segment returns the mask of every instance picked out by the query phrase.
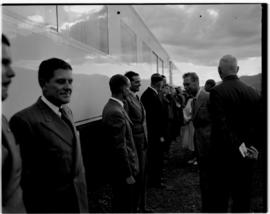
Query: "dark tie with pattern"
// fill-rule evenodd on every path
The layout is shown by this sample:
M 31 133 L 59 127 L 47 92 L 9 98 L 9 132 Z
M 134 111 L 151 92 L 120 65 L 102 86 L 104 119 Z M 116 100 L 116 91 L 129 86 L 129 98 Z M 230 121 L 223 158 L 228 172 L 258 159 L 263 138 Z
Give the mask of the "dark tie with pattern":
M 64 109 L 65 108 L 59 108 L 59 112 L 61 113 L 61 118 L 71 130 L 73 134 L 73 126 L 71 122 L 68 118 L 67 114 Z

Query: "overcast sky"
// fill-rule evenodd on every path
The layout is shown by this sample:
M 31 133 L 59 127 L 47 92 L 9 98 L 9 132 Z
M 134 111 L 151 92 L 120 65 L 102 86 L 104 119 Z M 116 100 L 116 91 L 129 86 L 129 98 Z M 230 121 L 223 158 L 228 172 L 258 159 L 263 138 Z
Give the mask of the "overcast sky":
M 260 4 L 227 4 L 175 5 L 139 5 L 133 6 L 156 37 L 167 51 L 174 62 L 180 71 L 178 75 L 174 76 L 175 80 L 174 83 L 178 85 L 182 83 L 182 74 L 186 72 L 195 72 L 199 75 L 201 85 L 210 78 L 220 81 L 217 71 L 217 67 L 220 57 L 226 54 L 231 54 L 237 57 L 240 68 L 239 75 L 252 75 L 261 73 L 261 24 L 262 10 Z

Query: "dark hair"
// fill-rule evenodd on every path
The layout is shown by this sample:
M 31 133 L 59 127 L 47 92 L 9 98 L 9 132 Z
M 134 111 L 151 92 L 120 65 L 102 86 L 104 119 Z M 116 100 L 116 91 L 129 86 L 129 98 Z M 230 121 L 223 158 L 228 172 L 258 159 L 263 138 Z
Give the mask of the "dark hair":
M 3 34 L 2 35 L 2 44 L 4 44 L 8 46 L 10 46 L 10 43 L 7 37 Z
M 158 73 L 154 73 L 153 75 L 152 73 L 151 80 L 151 84 L 155 85 L 159 82 L 163 81 L 163 77 L 159 74 Z
M 215 80 L 211 79 L 208 79 L 205 83 L 205 89 L 206 91 L 210 91 L 216 84 Z
M 210 87 L 214 87 L 216 84 L 215 80 L 211 79 L 208 79 L 205 83 L 205 85 L 209 85 Z
M 42 88 L 46 82 L 50 80 L 54 75 L 54 71 L 58 69 L 63 69 L 68 70 L 66 69 L 72 70 L 72 66 L 63 60 L 58 58 L 51 58 L 43 61 L 42 61 L 39 67 L 38 74 L 38 78 L 39 84 L 41 87 Z
M 119 74 L 115 74 L 117 75 L 112 76 L 109 81 L 109 83 L 110 89 L 112 94 L 117 94 L 121 93 L 122 89 L 123 86 L 128 85 L 128 78 L 126 76 Z
M 183 76 L 183 78 L 185 78 L 190 77 L 193 82 L 199 82 L 199 78 L 197 74 L 194 72 L 187 72 L 189 73 L 185 73 Z
M 132 81 L 134 76 L 139 76 L 139 74 L 133 71 L 127 71 L 125 74 L 126 77 L 131 81 Z

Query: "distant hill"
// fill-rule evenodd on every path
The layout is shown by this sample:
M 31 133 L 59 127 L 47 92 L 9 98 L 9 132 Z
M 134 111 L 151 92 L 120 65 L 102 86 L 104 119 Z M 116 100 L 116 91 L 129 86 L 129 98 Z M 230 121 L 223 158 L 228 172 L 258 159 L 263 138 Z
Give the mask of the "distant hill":
M 239 77 L 241 81 L 242 81 L 248 85 L 252 87 L 260 93 L 261 93 L 262 88 L 261 83 L 262 82 L 261 79 L 261 72 L 260 74 L 247 76 L 248 75 L 241 76 Z M 218 82 L 216 83 L 218 84 L 222 82 L 220 81 Z
M 246 76 L 240 76 L 240 79 L 248 85 L 254 88 L 259 92 L 261 92 L 261 74 L 256 74 L 258 75 Z

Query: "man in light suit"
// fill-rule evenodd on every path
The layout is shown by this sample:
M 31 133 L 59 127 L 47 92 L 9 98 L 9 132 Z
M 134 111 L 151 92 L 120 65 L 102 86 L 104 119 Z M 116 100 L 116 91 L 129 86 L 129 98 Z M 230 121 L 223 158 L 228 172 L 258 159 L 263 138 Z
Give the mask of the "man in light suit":
M 183 76 L 183 84 L 187 92 L 194 97 L 192 102 L 192 119 L 195 130 L 194 135 L 194 139 L 195 151 L 197 158 L 199 166 L 200 180 L 201 193 L 202 203 L 202 212 L 207 212 L 209 205 L 209 165 L 208 161 L 209 157 L 210 139 L 211 133 L 211 123 L 209 111 L 209 93 L 207 92 L 199 86 L 199 79 L 196 73 L 192 72 L 193 73 L 185 73 Z
M 35 104 L 15 114 L 11 119 L 10 123 L 16 139 L 20 145 L 23 163 L 22 185 L 25 204 L 27 212 L 31 212 L 38 213 L 42 212 L 49 213 L 59 213 L 61 212 L 70 213 L 88 212 L 87 188 L 85 178 L 84 166 L 82 161 L 81 148 L 79 138 L 73 122 L 71 110 L 65 104 L 70 102 L 72 90 L 72 69 L 70 65 L 61 59 L 56 58 L 52 58 L 42 62 L 39 67 L 38 78 L 42 91 L 42 95 Z
M 162 187 L 166 186 L 162 182 L 162 178 L 163 158 L 164 136 L 165 132 L 164 125 L 162 103 L 160 99 L 159 92 L 161 92 L 164 83 L 163 79 L 161 75 L 156 73 L 151 76 L 151 86 L 146 89 L 141 96 L 141 100 L 145 108 L 146 112 L 146 120 L 147 124 L 148 140 L 149 144 L 147 157 L 148 164 L 149 180 L 148 182 L 149 186 L 158 187 Z
M 238 212 L 245 213 L 250 212 L 250 205 L 252 173 L 252 165 L 258 157 L 258 153 L 257 149 L 261 143 L 260 136 L 258 128 L 262 125 L 260 110 L 260 98 L 255 90 L 241 81 L 237 76 L 239 68 L 237 64 L 237 59 L 231 55 L 225 55 L 220 59 L 218 69 L 219 74 L 223 82 L 210 90 L 210 111 L 212 119 L 211 150 L 210 156 L 211 158 L 211 208 L 211 212 L 229 212 L 229 200 L 232 202 L 231 212 Z
M 131 85 L 130 86 L 130 92 L 126 98 L 124 104 L 124 106 L 133 124 L 132 128 L 133 136 L 137 151 L 139 161 L 139 165 L 140 171 L 137 177 L 135 187 L 136 197 L 136 201 L 135 201 L 138 212 L 149 212 L 151 211 L 146 209 L 146 156 L 148 143 L 147 140 L 147 132 L 145 111 L 143 105 L 140 100 L 138 95 L 136 93 L 140 90 L 141 82 L 140 76 L 137 72 L 129 71 L 124 74 L 130 81 Z
M 22 166 L 20 153 L 18 144 L 16 144 L 13 134 L 10 129 L 6 117 L 2 114 L 2 213 L 24 213 L 25 209 L 22 197 L 22 191 L 20 183 L 21 179 Z M 2 34 L 2 103 L 8 96 L 8 88 L 11 82 L 11 80 L 15 75 L 15 74 L 11 65 L 12 62 L 10 48 L 10 43 L 6 36 Z
M 113 197 L 112 204 L 113 212 L 119 213 L 123 212 L 127 213 L 132 212 L 136 212 L 134 205 L 134 185 L 136 181 L 135 179 L 139 172 L 139 164 L 137 152 L 132 133 L 132 128 L 133 124 L 125 110 L 123 101 L 127 96 L 129 92 L 130 83 L 127 77 L 117 74 L 110 78 L 109 84 L 112 96 L 111 97 L 103 109 L 102 118 L 103 125 L 105 132 L 104 134 L 108 145 L 107 149 L 111 150 L 111 160 L 112 174 L 112 185 Z

